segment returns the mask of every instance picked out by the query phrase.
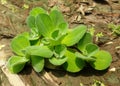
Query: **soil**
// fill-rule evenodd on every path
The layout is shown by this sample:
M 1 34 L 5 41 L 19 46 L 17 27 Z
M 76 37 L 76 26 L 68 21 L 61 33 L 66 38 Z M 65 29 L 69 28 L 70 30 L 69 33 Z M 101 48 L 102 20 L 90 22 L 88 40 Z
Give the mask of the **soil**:
M 20 86 L 105 86 L 120 86 L 120 36 L 115 36 L 112 32 L 108 27 L 108 24 L 113 23 L 116 25 L 120 25 L 120 0 L 17 0 L 19 1 L 13 0 L 9 0 L 5 3 L 1 2 L 3 1 L 1 0 L 0 5 L 0 86 L 19 86 L 18 84 L 21 82 Z M 34 7 L 38 7 L 37 6 L 43 7 L 45 9 L 49 11 L 53 6 L 58 6 L 63 13 L 63 14 L 65 18 L 69 23 L 70 24 L 70 28 L 80 24 L 84 24 L 88 26 L 89 29 L 91 27 L 95 28 L 94 41 L 100 48 L 101 49 L 105 50 L 110 52 L 113 58 L 112 62 L 109 68 L 103 71 L 97 71 L 88 66 L 81 71 L 77 73 L 69 73 L 63 70 L 53 70 L 45 68 L 43 72 L 39 73 L 37 73 L 33 70 L 31 66 L 26 66 L 23 71 L 22 70 L 19 74 L 13 75 L 11 76 L 10 74 L 6 72 L 5 64 L 6 64 L 8 58 L 13 54 L 10 48 L 10 43 L 13 37 L 25 31 L 29 31 L 29 29 L 26 24 L 25 22 L 30 10 Z M 13 82 L 11 78 L 12 77 L 16 77 L 16 75 L 21 79 L 19 80 L 18 78 L 18 82 Z M 97 39 L 96 34 L 102 32 L 103 36 Z M 28 8 L 23 6 L 25 5 L 29 6 Z M 2 0 L 5 1 L 7 0 Z

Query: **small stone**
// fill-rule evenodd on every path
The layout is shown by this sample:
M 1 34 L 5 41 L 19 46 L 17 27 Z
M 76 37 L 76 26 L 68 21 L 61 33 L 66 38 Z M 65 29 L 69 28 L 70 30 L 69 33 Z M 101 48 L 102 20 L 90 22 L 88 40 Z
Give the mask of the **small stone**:
M 112 68 L 108 70 L 111 72 L 115 72 L 116 70 L 116 68 Z
M 114 43 L 113 42 L 108 42 L 105 44 L 109 45 Z

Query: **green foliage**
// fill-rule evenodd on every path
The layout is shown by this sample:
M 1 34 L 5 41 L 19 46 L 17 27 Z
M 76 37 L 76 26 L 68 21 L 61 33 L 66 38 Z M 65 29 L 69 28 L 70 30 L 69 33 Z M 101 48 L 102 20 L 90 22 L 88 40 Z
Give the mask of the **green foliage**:
M 83 69 L 83 68 L 85 65 L 85 61 L 81 59 L 77 58 L 76 54 L 75 56 L 75 51 L 71 50 L 67 50 L 65 54 L 66 57 L 68 57 L 67 62 L 64 63 L 63 66 L 64 69 L 70 72 L 74 72 L 72 73 L 77 72 L 78 72 Z
M 39 34 L 40 34 L 45 37 L 50 37 L 52 32 L 53 32 L 55 28 L 54 27 L 53 23 L 50 17 L 48 16 L 50 15 L 44 14 L 40 14 L 37 16 L 35 22 L 36 20 L 36 25 L 38 28 Z
M 93 68 L 95 68 L 97 70 L 103 70 L 109 67 L 112 60 L 112 59 L 111 55 L 107 52 L 105 51 L 99 50 L 99 47 L 92 42 L 92 35 L 88 32 L 87 31 L 87 27 L 84 25 L 80 25 L 72 29 L 68 29 L 68 23 L 65 21 L 63 16 L 61 12 L 56 8 L 51 9 L 50 13 L 49 13 L 45 10 L 43 8 L 37 7 L 38 8 L 33 8 L 30 12 L 28 17 L 26 21 L 27 24 L 30 29 L 30 33 L 26 32 L 19 35 L 12 39 L 11 46 L 12 51 L 17 55 L 9 58 L 8 63 L 7 65 L 9 70 L 13 73 L 17 73 L 21 71 L 24 67 L 26 63 L 29 64 L 31 64 L 33 68 L 36 72 L 41 72 L 46 65 L 48 63 L 56 67 L 59 66 L 63 67 L 66 71 L 71 72 L 73 73 L 78 72 L 84 68 L 87 61 Z
M 120 35 L 120 25 L 116 25 L 112 23 L 110 23 L 109 25 L 108 23 L 108 28 L 110 28 L 112 32 L 112 34 Z
M 77 46 L 80 51 L 83 52 L 85 51 L 85 48 L 88 43 L 92 43 L 92 37 L 90 33 L 86 33 L 83 37 L 78 43 Z
M 24 34 L 21 34 L 17 36 L 12 40 L 11 45 L 12 51 L 18 55 L 23 56 L 24 56 L 24 52 L 21 51 L 23 50 L 27 47 L 30 46 L 30 43 L 27 37 L 24 36 Z
M 33 67 L 36 72 L 38 72 L 42 71 L 42 70 L 44 67 L 44 58 L 39 56 L 31 56 L 31 62 Z
M 67 57 L 65 56 L 64 56 L 60 58 L 53 57 L 49 59 L 50 63 L 57 66 L 60 65 L 61 65 L 67 61 Z
M 93 56 L 96 60 L 95 61 L 91 61 L 90 64 L 91 66 L 97 70 L 103 70 L 109 67 L 112 61 L 112 58 L 110 54 L 106 51 L 100 50 L 102 51 L 99 51 L 95 54 Z
M 21 71 L 25 65 L 25 63 L 29 61 L 29 60 L 23 57 L 17 56 L 13 56 L 9 58 L 11 59 L 8 60 L 8 62 L 7 66 L 9 70 L 13 73 L 17 73 Z
M 86 26 L 82 25 L 79 26 L 75 28 L 65 36 L 66 37 L 62 40 L 62 44 L 65 44 L 67 46 L 72 46 L 79 42 L 79 41 L 84 35 L 87 29 L 86 30 Z
M 53 54 L 53 52 L 46 46 L 30 46 L 28 47 L 27 47 L 25 51 L 28 55 L 32 55 L 33 57 L 33 55 L 42 57 L 46 58 L 50 58 Z

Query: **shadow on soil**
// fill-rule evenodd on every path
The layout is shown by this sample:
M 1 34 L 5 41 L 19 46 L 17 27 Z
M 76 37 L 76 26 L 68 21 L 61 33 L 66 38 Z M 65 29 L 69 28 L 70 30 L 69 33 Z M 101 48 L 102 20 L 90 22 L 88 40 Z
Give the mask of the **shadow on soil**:
M 81 76 L 85 76 L 85 77 L 89 76 L 93 76 L 93 75 L 97 76 L 101 76 L 107 73 L 108 72 L 107 68 L 106 70 L 99 71 L 101 70 L 98 71 L 94 69 L 91 67 L 87 67 L 85 68 L 79 72 L 75 73 L 66 72 L 65 70 L 50 70 L 46 69 L 46 71 L 51 72 L 54 76 L 59 77 L 64 77 L 66 74 L 73 77 Z
M 30 75 L 32 73 L 32 69 L 34 69 L 30 66 L 32 65 L 26 65 L 20 73 L 17 74 L 22 75 Z
M 105 4 L 110 4 L 105 0 L 92 0 L 95 1 L 96 3 Z

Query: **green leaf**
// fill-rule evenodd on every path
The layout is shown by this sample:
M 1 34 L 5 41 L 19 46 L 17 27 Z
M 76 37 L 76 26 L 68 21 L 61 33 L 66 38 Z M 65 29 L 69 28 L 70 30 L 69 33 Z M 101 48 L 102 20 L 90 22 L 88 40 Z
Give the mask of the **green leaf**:
M 39 57 L 50 58 L 53 54 L 53 52 L 46 46 L 30 46 L 26 48 L 26 53 L 30 55 L 41 56 Z
M 40 45 L 40 39 L 33 39 L 35 40 L 30 40 L 30 44 L 33 45 Z
M 36 24 L 40 34 L 41 34 L 45 37 L 50 37 L 52 32 L 53 32 L 55 28 L 53 24 L 53 22 L 50 17 L 46 14 L 39 14 L 36 18 Z
M 67 33 L 68 29 L 68 23 L 64 22 L 62 23 L 60 23 L 58 27 L 61 35 L 63 35 Z
M 57 10 L 53 10 L 50 12 L 50 16 L 52 20 L 54 23 L 54 24 L 56 27 L 63 22 L 65 22 L 64 18 L 61 12 Z
M 28 39 L 29 39 L 29 32 L 24 32 L 20 34 L 19 33 L 19 37 L 20 35 L 25 37 Z
M 36 27 L 35 22 L 35 17 L 30 15 L 29 17 L 28 15 L 26 22 L 28 27 L 31 29 L 35 30 Z
M 21 71 L 24 67 L 27 61 L 28 63 L 29 60 L 23 57 L 17 56 L 13 56 L 9 58 L 11 59 L 8 60 L 7 66 L 8 68 L 11 72 L 12 73 L 17 73 Z
M 59 39 L 60 35 L 59 37 L 59 30 L 55 30 L 52 34 L 52 38 L 55 40 Z
M 80 41 L 78 42 L 77 47 L 83 54 L 85 52 L 85 48 L 88 43 L 92 43 L 92 35 L 90 33 L 86 33 Z
M 64 44 L 68 46 L 71 46 L 75 44 L 80 41 L 80 40 L 84 35 L 86 31 L 86 26 L 82 25 L 79 26 L 74 29 L 69 33 L 68 32 L 68 36 L 67 34 L 63 40 L 62 39 L 62 44 Z
M 36 72 L 41 72 L 44 67 L 44 58 L 39 56 L 31 56 L 31 62 L 33 67 Z
M 35 17 L 39 14 L 43 14 L 42 13 L 46 14 L 47 13 L 43 8 L 37 7 L 35 8 L 34 8 L 30 11 L 30 15 Z
M 58 58 L 54 57 L 50 58 L 49 61 L 50 63 L 57 66 L 61 65 L 67 61 L 67 57 L 63 56 L 62 58 Z
M 85 62 L 81 59 L 77 58 L 73 51 L 70 51 L 68 49 L 65 55 L 67 58 L 68 56 L 67 62 L 64 63 L 63 66 L 64 69 L 70 72 L 74 72 L 72 73 L 77 72 L 78 72 L 83 69 L 84 65 L 85 67 Z
M 29 42 L 28 38 L 21 34 L 17 36 L 12 40 L 11 45 L 12 51 L 18 55 L 23 56 L 24 56 L 24 53 L 21 51 L 23 50 L 27 47 L 30 46 L 30 42 Z
M 86 61 L 95 61 L 97 59 L 87 56 L 86 56 L 78 52 L 75 52 L 76 57 L 77 57 Z
M 61 42 L 65 36 L 66 35 L 62 35 L 58 37 L 59 38 L 53 39 L 53 38 L 49 40 L 50 44 L 50 46 L 54 46 L 62 44 L 61 43 Z
M 41 44 L 42 43 L 45 45 L 49 45 L 50 43 L 48 38 L 42 38 L 41 40 Z
M 29 17 L 28 15 L 26 22 L 28 27 L 33 31 L 34 31 L 34 33 L 38 34 L 38 30 L 36 26 L 35 19 L 35 17 L 30 15 Z
M 87 54 L 89 57 L 94 55 L 95 53 L 99 51 L 99 47 L 97 45 L 90 43 L 86 45 L 86 48 Z
M 103 70 L 109 67 L 112 61 L 112 57 L 109 52 L 101 50 L 102 51 L 98 51 L 94 56 L 94 59 L 95 57 L 96 61 L 91 61 L 89 62 L 92 67 L 97 70 Z
M 57 57 L 61 57 L 59 58 L 63 57 L 67 49 L 66 46 L 62 45 L 59 45 L 55 46 L 55 56 Z
M 28 39 L 33 40 L 35 40 L 39 38 L 40 36 L 39 31 L 38 33 L 38 28 L 36 27 L 35 18 L 34 16 L 28 16 L 26 21 L 27 25 L 30 29 L 31 30 L 30 34 L 30 38 Z

